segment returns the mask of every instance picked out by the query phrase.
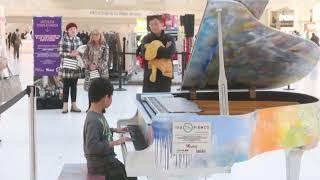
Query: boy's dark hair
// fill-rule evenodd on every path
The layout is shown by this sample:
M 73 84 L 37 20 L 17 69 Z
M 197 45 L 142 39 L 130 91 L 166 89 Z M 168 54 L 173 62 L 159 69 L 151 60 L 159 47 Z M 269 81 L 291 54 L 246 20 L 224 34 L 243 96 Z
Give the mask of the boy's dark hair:
M 97 78 L 92 81 L 90 86 L 89 89 L 89 98 L 91 102 L 98 102 L 107 95 L 108 96 L 112 96 L 113 94 L 114 89 L 112 83 L 111 85 L 110 81 L 104 78 Z

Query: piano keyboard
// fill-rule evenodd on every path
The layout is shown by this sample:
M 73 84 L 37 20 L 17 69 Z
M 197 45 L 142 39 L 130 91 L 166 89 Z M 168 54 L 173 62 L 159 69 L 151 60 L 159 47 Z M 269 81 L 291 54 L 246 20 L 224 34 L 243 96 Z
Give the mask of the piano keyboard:
M 125 153 L 139 151 L 146 149 L 148 146 L 148 145 L 138 125 L 128 125 L 129 132 L 122 135 L 124 137 L 128 137 L 132 139 L 132 141 L 128 141 L 123 144 L 122 147 L 125 151 Z
M 124 137 L 128 137 L 132 139 L 132 141 L 127 141 L 123 144 L 121 146 L 124 159 L 125 163 L 127 159 L 128 158 L 126 158 L 129 153 L 133 153 L 137 151 L 141 151 L 147 148 L 148 146 L 148 145 L 138 125 L 128 125 L 129 132 L 123 134 L 122 136 Z
M 140 129 L 138 125 L 128 125 L 129 133 L 133 142 L 134 147 L 136 151 L 140 151 L 145 149 L 149 146 L 148 145 L 145 139 L 143 134 Z

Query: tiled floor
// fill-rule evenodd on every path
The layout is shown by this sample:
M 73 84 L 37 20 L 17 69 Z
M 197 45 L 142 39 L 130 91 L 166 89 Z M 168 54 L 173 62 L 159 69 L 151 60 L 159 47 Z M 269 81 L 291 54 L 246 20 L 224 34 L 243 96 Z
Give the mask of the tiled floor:
M 59 110 L 52 110 L 50 111 L 36 111 L 37 133 L 37 150 L 38 180 L 56 180 L 64 163 L 85 163 L 82 148 L 82 130 L 85 117 L 85 113 L 62 115 Z M 0 180 L 29 180 L 29 162 L 28 129 L 28 99 L 24 98 L 8 111 L 1 116 L 0 125 L 0 137 L 3 141 L 0 145 Z M 272 179 L 281 180 L 285 180 L 285 164 L 283 151 L 278 151 L 265 154 L 248 161 L 237 164 L 233 167 L 231 174 L 214 175 L 206 179 L 223 180 L 268 180 Z M 141 87 L 133 86 L 125 86 L 128 91 L 122 92 L 115 92 L 113 104 L 106 114 L 107 118 L 112 126 L 115 126 L 118 119 L 127 118 L 132 117 L 136 110 L 135 99 L 135 94 L 141 91 Z M 320 180 L 319 166 L 320 158 L 320 149 L 319 147 L 305 153 L 302 162 L 302 167 L 300 180 Z M 296 92 L 300 92 L 320 97 L 320 84 L 316 82 L 320 81 L 319 66 L 308 77 L 293 85 Z M 33 59 L 31 53 L 23 53 L 20 61 L 15 61 L 11 62 L 15 72 L 20 72 L 22 84 L 25 86 L 32 83 L 32 77 Z M 87 106 L 86 92 L 79 85 L 78 90 L 78 102 L 81 109 L 85 110 Z M 120 159 L 122 158 L 120 149 L 116 147 L 116 151 Z

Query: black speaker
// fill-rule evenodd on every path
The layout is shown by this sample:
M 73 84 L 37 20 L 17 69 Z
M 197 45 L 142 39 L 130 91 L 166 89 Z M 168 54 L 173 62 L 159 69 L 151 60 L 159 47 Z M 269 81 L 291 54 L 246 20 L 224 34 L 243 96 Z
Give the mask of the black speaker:
M 183 26 L 184 26 L 184 20 L 185 16 L 180 16 L 180 25 Z
M 195 19 L 195 15 L 193 14 L 186 14 L 183 19 L 184 24 L 184 28 L 186 36 L 187 37 L 193 37 L 194 35 L 194 31 Z

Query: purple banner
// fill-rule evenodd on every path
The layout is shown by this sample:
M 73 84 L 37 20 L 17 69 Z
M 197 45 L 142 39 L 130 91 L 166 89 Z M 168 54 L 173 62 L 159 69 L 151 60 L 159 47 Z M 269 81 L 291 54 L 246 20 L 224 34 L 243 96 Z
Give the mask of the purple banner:
M 62 17 L 34 17 L 33 20 L 34 45 L 34 76 L 38 77 L 45 76 L 58 76 L 58 70 L 57 70 L 60 65 L 60 58 L 58 50 L 58 46 L 62 35 Z

